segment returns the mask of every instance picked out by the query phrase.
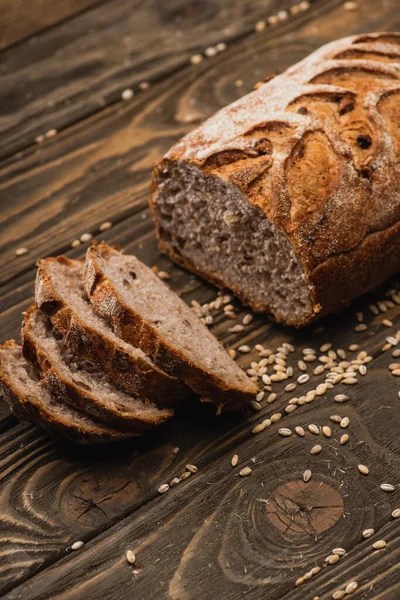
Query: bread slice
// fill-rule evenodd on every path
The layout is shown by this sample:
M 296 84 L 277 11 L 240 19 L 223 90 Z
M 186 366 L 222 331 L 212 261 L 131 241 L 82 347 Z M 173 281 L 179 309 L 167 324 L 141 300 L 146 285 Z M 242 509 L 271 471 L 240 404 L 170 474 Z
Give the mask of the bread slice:
M 254 396 L 258 388 L 234 361 L 188 306 L 159 279 L 153 271 L 133 256 L 126 256 L 102 242 L 87 249 L 84 282 L 86 291 L 96 311 L 111 322 L 115 333 L 126 341 L 140 347 L 147 354 L 151 356 L 155 363 L 168 372 L 183 379 L 189 386 L 204 398 L 213 402 L 222 407 L 238 408 Z
M 97 370 L 88 362 L 72 353 L 63 343 L 61 335 L 54 329 L 48 317 L 36 306 L 32 306 L 26 313 L 22 330 L 23 350 L 25 357 L 38 365 L 42 378 L 53 397 L 57 398 L 79 410 L 90 414 L 93 418 L 108 422 L 118 427 L 139 433 L 168 419 L 173 416 L 173 410 L 169 408 L 158 409 L 155 405 L 143 398 L 130 396 L 116 387 L 104 374 Z
M 133 433 L 123 432 L 103 424 L 96 423 L 86 415 L 53 398 L 39 378 L 32 365 L 23 356 L 22 349 L 13 339 L 0 346 L 0 392 L 14 414 L 22 420 L 41 426 L 53 435 L 67 438 L 78 443 L 87 444 L 118 441 L 132 437 Z
M 36 304 L 48 314 L 54 327 L 63 335 L 65 344 L 76 354 L 84 358 L 106 374 L 111 380 L 128 393 L 145 396 L 154 401 L 157 406 L 162 406 L 174 404 L 192 392 L 181 380 L 164 372 L 141 350 L 125 342 L 116 336 L 107 322 L 96 314 L 87 298 L 82 284 L 83 270 L 83 262 L 60 256 L 56 258 L 39 259 L 35 291 Z

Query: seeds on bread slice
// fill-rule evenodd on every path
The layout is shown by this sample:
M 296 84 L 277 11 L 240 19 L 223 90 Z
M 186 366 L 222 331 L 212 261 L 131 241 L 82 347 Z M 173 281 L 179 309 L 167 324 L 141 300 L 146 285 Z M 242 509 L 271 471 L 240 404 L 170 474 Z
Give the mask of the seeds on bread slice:
M 234 361 L 188 306 L 150 269 L 133 256 L 124 255 L 103 243 L 88 248 L 85 265 L 84 286 L 96 312 L 111 322 L 115 333 L 126 341 L 139 347 L 167 372 L 180 378 L 205 399 L 215 403 L 220 407 L 238 408 L 251 399 L 257 391 L 257 387 Z
M 117 337 L 107 322 L 96 314 L 87 298 L 82 284 L 83 270 L 83 262 L 60 256 L 56 258 L 39 259 L 35 290 L 35 302 L 50 318 L 54 327 L 63 335 L 64 342 L 72 351 L 90 362 L 103 372 L 120 387 L 129 393 L 144 396 L 154 401 L 157 406 L 162 406 L 174 404 L 192 392 L 181 380 L 164 372 L 141 350 Z
M 159 409 L 148 400 L 138 397 L 130 396 L 118 388 L 102 373 L 85 360 L 72 353 L 63 343 L 61 335 L 55 330 L 47 316 L 35 306 L 31 306 L 26 313 L 22 330 L 24 356 L 38 365 L 42 378 L 53 397 L 58 398 L 63 402 L 89 414 L 95 419 L 108 422 L 118 427 L 139 433 L 168 419 L 173 416 L 173 410 L 169 408 Z
M 132 437 L 134 434 L 121 431 L 100 423 L 96 423 L 88 416 L 53 398 L 39 378 L 32 364 L 24 358 L 21 346 L 17 345 L 13 339 L 0 346 L 0 392 L 14 414 L 22 420 L 41 426 L 53 435 L 67 438 L 78 443 L 88 444 L 118 441 Z

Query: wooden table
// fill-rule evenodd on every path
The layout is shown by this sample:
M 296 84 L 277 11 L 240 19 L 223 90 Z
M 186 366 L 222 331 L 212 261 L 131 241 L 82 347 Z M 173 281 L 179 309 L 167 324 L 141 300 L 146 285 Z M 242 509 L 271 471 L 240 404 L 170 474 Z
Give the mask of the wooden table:
M 330 343 L 355 358 L 347 349 L 354 343 L 374 358 L 356 386 L 339 385 L 287 415 L 284 410 L 290 398 L 305 392 L 283 390 L 286 382 L 273 385 L 279 396 L 273 403 L 262 401 L 260 412 L 216 417 L 210 407 L 191 405 L 181 416 L 138 441 L 100 448 L 83 448 L 56 441 L 34 427 L 18 422 L 1 404 L 0 439 L 0 590 L 6 599 L 155 599 L 192 600 L 252 598 L 269 600 L 326 599 L 353 580 L 359 583 L 353 599 L 400 599 L 400 521 L 390 515 L 400 504 L 400 407 L 398 379 L 389 372 L 393 349 L 382 351 L 387 336 L 396 334 L 400 321 L 399 307 L 386 295 L 399 285 L 393 282 L 318 325 L 299 332 L 279 327 L 258 315 L 240 336 L 227 332 L 232 323 L 218 313 L 212 330 L 228 348 L 260 343 L 274 350 L 286 341 L 297 348 L 288 358 L 297 380 L 302 349 Z M 18 337 L 22 311 L 32 304 L 36 257 L 60 254 L 83 258 L 87 244 L 72 248 L 71 242 L 87 232 L 134 253 L 147 262 L 171 273 L 170 285 L 187 300 L 210 301 L 217 292 L 159 255 L 147 204 L 152 167 L 174 141 L 220 107 L 239 97 L 265 76 L 277 73 L 324 43 L 357 32 L 400 29 L 399 0 L 359 0 L 351 11 L 338 0 L 314 0 L 306 11 L 293 10 L 275 25 L 255 25 L 291 5 L 274 0 L 147 0 L 0 0 L 0 182 L 1 338 Z M 157 487 L 183 472 L 189 462 L 200 470 L 161 497 Z M 284 418 L 256 436 L 251 433 L 255 424 L 280 411 Z M 350 418 L 348 444 L 338 443 L 344 429 L 329 420 L 332 414 Z M 190 58 L 224 41 L 228 48 L 193 65 Z M 305 436 L 279 437 L 278 427 L 304 426 Z M 309 423 L 332 426 L 332 438 L 308 432 Z M 324 559 L 338 546 L 348 551 L 337 563 L 327 566 Z M 307 366 L 313 380 L 301 388 L 307 391 L 324 379 L 312 373 L 319 359 Z M 369 304 L 390 300 L 386 312 L 370 313 Z M 316 566 L 322 570 L 298 587 L 294 582 Z M 367 330 L 355 333 L 356 313 L 362 311 Z M 240 364 L 247 368 L 258 352 L 240 356 Z M 387 494 L 379 488 L 382 482 L 395 483 L 395 491 Z M 252 476 L 239 478 L 239 468 L 250 464 Z M 346 393 L 351 400 L 340 404 L 333 402 L 337 393 Z M 136 553 L 136 563 L 130 566 L 125 557 L 128 548 Z M 99 235 L 99 224 L 111 220 L 114 227 Z M 374 551 L 372 544 L 384 538 L 387 548 Z M 310 448 L 320 442 L 322 453 L 311 456 Z M 70 550 L 77 539 L 86 543 L 79 551 Z M 134 90 L 133 98 L 123 101 L 123 90 Z M 364 540 L 362 532 L 371 527 L 376 533 Z M 358 464 L 369 466 L 369 476 L 359 472 Z M 239 467 L 230 466 L 233 454 L 239 455 Z M 302 479 L 306 468 L 313 473 L 307 484 Z M 238 321 L 249 311 L 238 305 Z M 15 256 L 19 247 L 27 248 L 27 254 Z

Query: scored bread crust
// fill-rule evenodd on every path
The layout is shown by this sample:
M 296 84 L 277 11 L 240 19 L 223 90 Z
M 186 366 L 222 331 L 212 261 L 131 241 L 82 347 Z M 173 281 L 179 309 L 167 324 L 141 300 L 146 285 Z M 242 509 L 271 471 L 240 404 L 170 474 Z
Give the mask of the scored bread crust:
M 116 442 L 132 438 L 137 434 L 118 430 L 103 424 L 92 422 L 89 417 L 85 414 L 85 422 L 82 422 L 80 412 L 70 409 L 70 420 L 62 416 L 50 406 L 42 403 L 39 398 L 33 398 L 26 395 L 22 395 L 13 381 L 3 370 L 0 361 L 0 393 L 14 415 L 21 420 L 37 425 L 43 428 L 55 437 L 63 437 L 80 444 L 90 444 Z M 9 340 L 0 347 L 5 350 L 13 349 L 17 346 L 14 340 Z
M 43 381 L 52 396 L 82 412 L 89 414 L 91 418 L 105 422 L 128 431 L 132 431 L 139 434 L 170 419 L 174 414 L 173 408 L 154 408 L 151 412 L 147 411 L 143 414 L 137 414 L 133 411 L 128 411 L 122 407 L 120 409 L 112 403 L 108 404 L 96 396 L 96 393 L 85 389 L 74 382 L 72 378 L 65 377 L 57 368 L 55 362 L 37 341 L 31 329 L 31 321 L 35 311 L 39 310 L 36 306 L 32 306 L 26 311 L 21 334 L 23 345 L 23 351 L 25 358 L 38 367 Z M 132 397 L 133 403 L 140 400 L 136 397 Z
M 383 32 L 349 37 L 327 44 L 300 62 L 222 110 L 179 141 L 167 154 L 155 170 L 150 205 L 156 224 L 161 249 L 178 263 L 220 286 L 229 287 L 256 311 L 273 313 L 276 319 L 295 326 L 302 326 L 349 303 L 352 299 L 378 285 L 399 268 L 400 256 L 400 33 Z M 285 318 L 267 304 L 261 304 L 246 291 L 245 285 L 233 287 L 220 273 L 213 273 L 195 264 L 163 237 L 156 213 L 158 186 L 176 164 L 187 164 L 199 170 L 208 177 L 221 179 L 239 189 L 249 203 L 260 208 L 287 238 L 303 270 L 310 288 L 310 309 L 301 317 Z
M 63 336 L 65 344 L 75 353 L 81 356 L 93 364 L 124 390 L 131 394 L 144 396 L 153 401 L 157 406 L 174 405 L 193 392 L 179 379 L 164 372 L 148 357 L 142 353 L 136 356 L 113 339 L 89 324 L 66 302 L 58 291 L 48 271 L 49 266 L 56 264 L 64 265 L 70 268 L 83 268 L 83 262 L 60 256 L 37 260 L 38 268 L 35 287 L 35 299 L 37 306 L 43 310 L 49 317 L 53 325 Z
M 96 311 L 102 316 L 109 319 L 118 335 L 129 342 L 137 344 L 158 364 L 170 372 L 174 372 L 203 397 L 202 401 L 216 403 L 220 412 L 221 408 L 243 409 L 257 392 L 257 386 L 243 373 L 244 380 L 248 382 L 246 392 L 244 389 L 245 385 L 235 387 L 228 382 L 212 373 L 206 371 L 194 362 L 189 362 L 183 352 L 163 337 L 154 325 L 124 303 L 112 281 L 104 274 L 99 263 L 98 257 L 101 250 L 109 248 L 105 243 L 95 244 L 87 250 L 85 266 L 84 287 Z

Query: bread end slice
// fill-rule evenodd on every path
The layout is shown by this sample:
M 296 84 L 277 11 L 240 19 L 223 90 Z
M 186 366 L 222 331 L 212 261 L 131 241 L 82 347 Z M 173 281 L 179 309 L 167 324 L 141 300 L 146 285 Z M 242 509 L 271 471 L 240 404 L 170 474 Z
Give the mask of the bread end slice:
M 0 346 L 0 392 L 13 413 L 20 419 L 42 427 L 54 436 L 63 437 L 80 444 L 90 444 L 121 441 L 135 436 L 130 432 L 125 432 L 94 422 L 86 415 L 75 410 L 68 406 L 53 399 L 40 380 L 31 364 L 23 357 L 22 349 L 14 340 L 10 340 Z
M 113 426 L 138 433 L 142 432 L 171 418 L 175 412 L 170 408 L 158 408 L 147 399 L 131 396 L 119 389 L 102 373 L 94 368 L 86 361 L 76 356 L 64 345 L 61 337 L 52 326 L 48 317 L 34 305 L 26 311 L 22 331 L 24 356 L 32 362 L 38 365 L 42 377 L 52 396 L 73 407 L 90 415 L 93 419 L 113 424 Z

